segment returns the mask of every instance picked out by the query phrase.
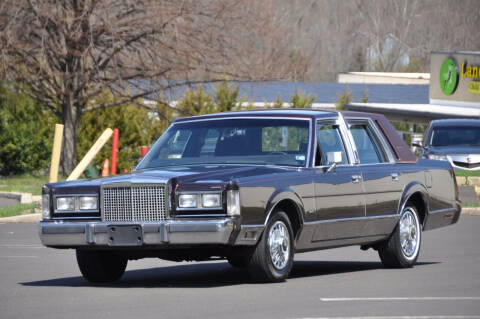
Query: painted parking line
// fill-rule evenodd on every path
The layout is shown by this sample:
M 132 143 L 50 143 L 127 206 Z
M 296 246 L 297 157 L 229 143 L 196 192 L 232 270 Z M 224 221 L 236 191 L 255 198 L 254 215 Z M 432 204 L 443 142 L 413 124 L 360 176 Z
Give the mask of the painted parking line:
M 460 315 L 452 316 L 434 315 L 430 316 L 426 315 L 428 316 L 366 316 L 344 317 L 315 317 L 301 318 L 304 319 L 480 319 L 480 316 L 476 315 Z
M 452 301 L 459 300 L 480 300 L 480 297 L 473 296 L 469 296 L 459 297 L 451 296 L 449 297 L 376 297 L 354 298 L 320 298 L 320 301 L 329 302 L 337 302 L 360 301 L 443 301 L 454 300 Z

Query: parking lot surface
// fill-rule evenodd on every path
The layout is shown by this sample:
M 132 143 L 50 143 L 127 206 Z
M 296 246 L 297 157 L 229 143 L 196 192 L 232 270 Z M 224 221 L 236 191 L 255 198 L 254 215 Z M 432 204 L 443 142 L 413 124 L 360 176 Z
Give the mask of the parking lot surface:
M 386 318 L 459 319 L 480 318 L 480 216 L 462 216 L 458 224 L 446 228 L 425 232 L 418 265 L 411 269 L 383 269 L 375 250 L 361 251 L 357 246 L 296 255 L 291 277 L 285 283 L 269 284 L 258 284 L 250 280 L 246 271 L 231 268 L 224 260 L 199 263 L 176 263 L 153 259 L 130 261 L 125 274 L 119 282 L 103 285 L 92 285 L 82 278 L 77 267 L 74 250 L 58 250 L 41 247 L 35 224 L 0 224 L 0 318 L 60 318 L 67 319 L 82 318 L 320 318 Z

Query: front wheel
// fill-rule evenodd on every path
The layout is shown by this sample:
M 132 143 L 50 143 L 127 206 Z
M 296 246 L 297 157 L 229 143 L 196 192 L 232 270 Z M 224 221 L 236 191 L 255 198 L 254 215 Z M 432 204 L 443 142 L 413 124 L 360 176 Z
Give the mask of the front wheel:
M 250 260 L 249 269 L 251 276 L 260 281 L 271 282 L 275 282 L 284 281 L 288 276 L 293 264 L 294 250 L 293 233 L 291 224 L 287 215 L 282 211 L 277 211 L 269 220 L 263 234 L 254 251 Z
M 410 206 L 408 202 L 402 213 L 399 221 L 393 233 L 389 239 L 379 247 L 379 255 L 384 266 L 390 268 L 404 268 L 411 267 L 415 264 L 419 254 L 421 242 L 421 229 L 419 216 L 414 206 Z
M 96 283 L 112 282 L 118 280 L 124 273 L 127 265 L 128 259 L 112 252 L 105 251 L 81 250 L 77 249 L 76 254 L 78 264 L 81 272 L 84 278 L 91 282 Z

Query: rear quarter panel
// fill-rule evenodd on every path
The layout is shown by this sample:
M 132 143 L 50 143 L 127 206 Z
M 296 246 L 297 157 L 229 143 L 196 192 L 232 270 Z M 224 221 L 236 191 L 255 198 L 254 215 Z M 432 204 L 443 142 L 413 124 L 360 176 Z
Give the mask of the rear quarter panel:
M 427 187 L 428 195 L 428 213 L 424 225 L 424 229 L 427 230 L 446 226 L 457 222 L 461 211 L 460 201 L 458 197 L 458 189 L 455 178 L 454 172 L 449 162 L 424 159 L 419 160 L 419 165 L 426 167 L 425 168 L 425 186 Z

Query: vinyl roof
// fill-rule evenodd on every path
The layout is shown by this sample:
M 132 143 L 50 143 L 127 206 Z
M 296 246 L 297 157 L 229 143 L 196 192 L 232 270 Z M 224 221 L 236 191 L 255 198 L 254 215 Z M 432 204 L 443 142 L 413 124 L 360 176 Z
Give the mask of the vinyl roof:
M 255 110 L 247 110 L 231 112 L 227 112 L 210 114 L 176 119 L 175 122 L 179 122 L 191 120 L 204 119 L 218 118 L 227 117 L 243 117 L 247 116 L 258 117 L 266 116 L 279 117 L 296 117 L 315 118 L 319 118 L 331 116 L 333 114 L 338 114 L 339 112 L 334 110 L 312 109 L 259 109 Z

